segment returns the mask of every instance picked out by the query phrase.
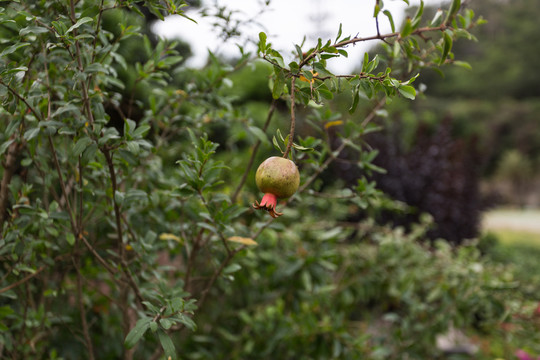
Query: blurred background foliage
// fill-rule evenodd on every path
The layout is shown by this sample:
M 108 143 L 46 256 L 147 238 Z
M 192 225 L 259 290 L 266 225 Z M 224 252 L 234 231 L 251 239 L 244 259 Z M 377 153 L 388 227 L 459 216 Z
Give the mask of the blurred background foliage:
M 444 66 L 442 72 L 425 70 L 414 84 L 421 93 L 414 102 L 396 98 L 378 114 L 377 121 L 359 141 L 360 152 L 347 148 L 280 219 L 261 232 L 257 247 L 242 249 L 210 290 L 200 286 L 227 255 L 222 249 L 207 248 L 188 291 L 209 294 L 193 317 L 198 329 L 176 328 L 160 324 L 171 336 L 181 359 L 474 359 L 513 358 L 518 348 L 540 355 L 538 300 L 539 296 L 538 234 L 483 233 L 482 214 L 493 206 L 537 206 L 540 150 L 538 78 L 540 74 L 536 37 L 537 7 L 532 0 L 498 1 L 477 0 L 464 3 L 489 21 L 472 32 L 479 42 L 457 41 L 453 47 L 455 58 L 470 62 L 472 68 Z M 103 28 L 120 38 L 118 23 L 137 25 L 148 38 L 131 37 L 122 41 L 114 68 L 124 88 L 113 88 L 103 102 L 109 127 L 116 128 L 123 139 L 133 134 L 124 118 L 132 119 L 138 127 L 148 125 L 148 144 L 140 142 L 139 158 L 124 154 L 118 165 L 125 177 L 125 186 L 151 194 L 148 198 L 135 191 L 121 199 L 139 242 L 129 243 L 135 253 L 129 264 L 138 275 L 144 298 L 156 304 L 170 299 L 188 299 L 181 269 L 187 240 L 194 237 L 202 221 L 229 231 L 227 218 L 208 220 L 208 216 L 230 214 L 235 232 L 247 236 L 265 220 L 250 212 L 237 219 L 232 214 L 258 198 L 251 169 L 245 189 L 233 203 L 222 200 L 233 193 L 259 135 L 252 128 L 264 128 L 272 96 L 268 82 L 273 70 L 267 63 L 242 57 L 233 61 L 211 57 L 202 70 L 182 66 L 190 55 L 189 44 L 160 42 L 149 29 L 158 16 L 142 7 L 143 17 L 124 8 L 107 12 L 103 18 Z M 19 289 L 2 292 L 0 307 L 0 354 L 7 358 L 86 358 L 80 311 L 75 302 L 76 280 L 74 265 L 61 263 L 62 268 L 47 272 Z M 163 341 L 148 332 L 130 354 L 124 347 L 126 320 L 114 300 L 115 284 L 88 254 L 78 269 L 89 283 L 83 297 L 97 358 L 160 358 Z M 359 122 L 373 105 L 363 101 L 355 114 L 348 114 L 352 94 L 345 90 L 321 109 L 298 108 L 298 131 L 301 144 L 317 148 L 316 138 L 335 146 L 347 129 L 348 120 Z M 225 163 L 217 189 L 205 193 L 212 205 L 202 204 L 186 186 L 190 176 L 173 165 L 178 159 L 191 166 L 203 147 L 216 169 Z M 22 155 L 11 190 L 13 202 L 20 204 L 43 195 L 24 184 L 26 176 L 39 177 Z M 110 198 L 102 156 L 89 166 L 92 189 L 100 189 L 85 196 Z M 462 342 L 445 351 L 436 341 L 454 327 L 463 332 L 476 351 L 457 353 Z M 265 134 L 286 133 L 289 120 L 287 101 L 277 100 L 274 118 Z M 39 224 L 51 225 L 43 219 L 24 234 L 35 242 L 24 246 L 38 248 L 31 254 L 54 252 L 45 240 L 56 235 L 40 233 Z M 10 274 L 11 247 L 2 242 L 2 289 L 10 285 L 25 268 Z M 94 242 L 106 249 L 116 225 L 93 220 Z M 300 170 L 312 171 L 324 154 L 297 154 Z M 255 164 L 276 151 L 267 137 L 260 145 Z M 98 201 L 90 206 L 112 216 L 111 202 Z M 29 226 L 36 215 L 21 208 L 26 217 L 16 230 Z M 154 67 L 162 57 L 177 56 L 163 70 Z

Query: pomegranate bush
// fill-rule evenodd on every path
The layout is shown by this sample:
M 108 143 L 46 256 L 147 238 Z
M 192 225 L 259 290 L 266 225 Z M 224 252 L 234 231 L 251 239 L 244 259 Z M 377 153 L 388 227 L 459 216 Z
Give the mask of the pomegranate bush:
M 409 348 L 386 348 L 393 341 L 374 343 L 366 316 L 377 302 L 375 320 L 400 317 L 393 344 L 408 344 L 412 317 L 437 318 L 436 331 L 451 323 L 468 326 L 473 309 L 491 321 L 501 293 L 488 290 L 493 279 L 486 263 L 471 255 L 479 276 L 465 278 L 445 270 L 459 271 L 463 253 L 434 252 L 408 241 L 404 249 L 412 251 L 398 258 L 389 249 L 417 236 L 362 223 L 344 227 L 350 209 L 371 208 L 392 202 L 361 176 L 355 186 L 345 187 L 325 171 L 344 152 L 356 152 L 361 160 L 356 164 L 367 171 L 379 171 L 371 162 L 377 152 L 362 143 L 364 133 L 374 130 L 387 102 L 415 99 L 415 80 L 423 68 L 454 63 L 451 44 L 460 37 L 471 37 L 469 32 L 477 23 L 471 10 L 461 10 L 459 0 L 425 20 L 423 2 L 413 17 L 398 25 L 381 0 L 374 3 L 375 35 L 363 38 L 344 33 L 336 23 L 337 38 L 296 46 L 295 58 L 288 63 L 269 41 L 266 33 L 242 34 L 258 45 L 252 52 L 241 47 L 233 65 L 213 54 L 204 69 L 192 69 L 183 64 L 187 53 L 181 44 L 151 36 L 151 22 L 173 13 L 188 18 L 213 14 L 226 42 L 239 31 L 233 13 L 223 8 L 195 9 L 183 0 L 97 1 L 0 1 L 0 32 L 2 40 L 0 63 L 0 154 L 2 158 L 0 204 L 0 357 L 15 359 L 59 358 L 116 359 L 216 359 L 227 355 L 237 358 L 380 358 Z M 347 57 L 347 48 L 369 40 L 384 45 L 378 57 L 366 54 L 358 70 L 351 74 L 333 74 L 326 66 L 336 57 Z M 249 71 L 256 64 L 250 80 L 269 83 L 263 94 L 266 113 L 257 112 L 261 103 L 229 96 L 248 84 L 233 81 L 240 71 Z M 435 358 L 431 336 L 409 354 Z M 336 112 L 330 100 L 343 95 L 349 100 L 350 115 Z M 255 185 L 266 195 L 255 207 L 267 210 L 272 217 L 264 216 L 251 207 L 259 195 Z M 433 330 L 427 325 L 413 328 L 415 339 Z M 275 210 L 277 198 L 290 198 L 279 208 L 288 210 L 284 216 Z M 277 152 L 282 153 L 265 161 L 256 173 L 251 166 Z M 391 31 L 382 33 L 377 25 L 383 20 L 391 24 Z M 407 280 L 412 273 L 422 286 L 412 287 Z M 430 262 L 445 263 L 431 272 Z M 427 295 L 430 305 L 418 311 Z

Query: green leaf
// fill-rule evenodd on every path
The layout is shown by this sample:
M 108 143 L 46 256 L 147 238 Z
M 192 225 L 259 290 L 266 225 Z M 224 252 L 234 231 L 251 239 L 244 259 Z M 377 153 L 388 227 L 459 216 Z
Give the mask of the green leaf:
M 400 35 L 403 39 L 404 38 L 408 36 L 412 33 L 413 29 L 412 22 L 410 18 L 407 18 L 406 20 L 403 28 Z
M 85 17 L 80 19 L 66 31 L 66 35 L 67 34 L 74 30 L 78 28 L 82 25 L 86 23 L 94 21 L 93 20 L 93 19 L 89 17 Z
M 30 45 L 30 43 L 17 43 L 5 49 L 0 53 L 0 58 L 17 51 L 19 49 Z
M 83 153 L 84 150 L 92 143 L 92 139 L 89 137 L 83 137 L 78 140 L 73 147 L 72 152 L 72 154 L 76 157 Z
M 392 33 L 393 32 L 395 32 L 395 24 L 393 18 L 393 17 L 390 11 L 384 9 L 383 14 L 386 15 L 390 23 Z
M 162 327 L 166 330 L 170 329 L 173 324 L 174 323 L 170 320 L 166 318 L 161 318 L 159 322 Z
M 194 331 L 198 328 L 197 327 L 194 321 L 189 317 L 182 314 L 180 314 L 179 317 L 179 321 L 192 331 Z
M 419 25 L 423 14 L 424 8 L 424 2 L 425 1 L 421 0 L 420 5 L 412 21 L 412 25 L 413 29 L 416 29 Z
M 336 38 L 334 42 L 337 43 L 342 34 L 342 23 L 340 23 L 338 32 Z
M 7 149 L 15 140 L 16 139 L 10 139 L 1 144 L 0 147 L 0 155 L 2 155 Z
M 402 85 L 398 87 L 398 89 L 399 93 L 406 98 L 412 100 L 414 100 L 416 96 L 416 91 L 414 87 L 407 85 Z
M 49 31 L 47 28 L 38 26 L 29 26 L 20 30 L 19 33 L 20 36 L 25 36 L 29 34 L 35 34 L 35 35 L 48 32 Z
M 279 99 L 281 95 L 283 92 L 285 84 L 285 77 L 284 72 L 280 70 L 278 72 L 276 68 L 276 77 L 275 77 L 272 91 L 272 95 L 274 99 Z
M 262 143 L 266 143 L 268 140 L 268 138 L 266 134 L 260 128 L 253 126 L 249 126 L 248 128 L 251 133 Z
M 472 66 L 467 62 L 463 61 L 454 61 L 453 64 L 460 67 L 464 68 L 468 70 L 472 70 Z
M 151 318 L 142 318 L 144 319 L 139 319 L 134 327 L 128 334 L 124 342 L 124 346 L 129 349 L 135 346 L 138 341 L 139 341 L 148 329 L 152 320 Z
M 26 131 L 23 136 L 26 141 L 28 141 L 32 139 L 38 135 L 40 130 L 39 126 L 35 128 L 32 128 Z
M 278 142 L 276 137 L 274 135 L 272 141 L 274 146 L 275 147 L 277 151 L 278 150 L 283 153 L 284 152 L 281 148 L 281 147 Z
M 357 87 L 353 93 L 353 100 L 350 108 L 349 109 L 349 113 L 354 113 L 358 105 L 360 97 L 359 94 L 359 88 Z
M 448 23 L 452 21 L 456 14 L 459 10 L 461 6 L 461 0 L 453 0 L 449 9 L 447 15 L 445 22 L 446 23 Z
M 373 18 L 377 17 L 381 9 L 379 2 L 377 1 L 375 4 Z
M 453 41 L 452 40 L 451 36 L 450 36 L 447 31 L 443 32 L 443 48 L 441 57 L 439 61 L 439 65 L 442 65 L 445 61 L 447 57 L 451 50 Z
M 175 360 L 177 357 L 175 347 L 173 342 L 169 335 L 165 332 L 161 330 L 158 330 L 158 335 L 160 343 L 164 351 L 165 357 L 167 359 Z
M 293 148 L 299 151 L 304 152 L 310 152 L 314 151 L 314 148 L 310 148 L 299 145 L 295 143 L 292 144 Z
M 75 243 L 75 235 L 74 237 L 73 233 L 67 233 L 66 236 L 66 240 L 70 246 L 73 246 Z
M 264 32 L 260 32 L 259 35 L 259 51 L 264 53 L 266 49 L 267 45 L 266 47 L 267 36 Z
M 300 62 L 303 58 L 303 53 L 301 47 L 297 45 L 294 45 L 299 59 L 300 59 Z

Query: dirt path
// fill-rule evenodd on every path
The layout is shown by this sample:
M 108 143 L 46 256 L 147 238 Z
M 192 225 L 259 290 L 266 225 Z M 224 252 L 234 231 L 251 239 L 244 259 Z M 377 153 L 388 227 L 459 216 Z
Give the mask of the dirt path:
M 483 218 L 483 228 L 487 230 L 492 229 L 503 229 L 523 231 L 538 233 L 540 233 L 540 210 L 508 210 L 496 210 L 486 213 Z

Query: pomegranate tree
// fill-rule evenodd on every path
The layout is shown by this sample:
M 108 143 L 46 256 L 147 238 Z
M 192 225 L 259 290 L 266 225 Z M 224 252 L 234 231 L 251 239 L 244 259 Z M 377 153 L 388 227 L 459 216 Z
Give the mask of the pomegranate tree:
M 298 169 L 294 162 L 286 158 L 273 156 L 267 159 L 261 163 L 256 172 L 256 182 L 257 186 L 264 194 L 261 203 L 256 202 L 252 205 L 256 209 L 262 209 L 268 211 L 273 218 L 283 215 L 275 210 L 277 203 L 277 199 L 287 198 L 293 195 L 298 189 L 300 181 L 300 177 Z

